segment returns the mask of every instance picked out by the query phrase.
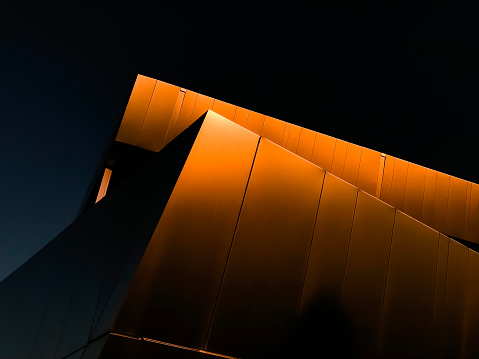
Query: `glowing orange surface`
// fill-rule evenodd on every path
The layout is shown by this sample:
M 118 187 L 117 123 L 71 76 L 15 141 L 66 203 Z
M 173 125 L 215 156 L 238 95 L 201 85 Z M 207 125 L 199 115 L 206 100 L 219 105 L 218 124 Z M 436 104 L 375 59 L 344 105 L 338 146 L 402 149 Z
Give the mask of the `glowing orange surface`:
M 343 173 L 341 178 L 355 186 L 357 186 L 357 182 L 359 170 L 361 159 L 362 147 L 355 145 L 351 143 L 348 143 L 346 153 L 344 166 Z
M 316 138 L 314 144 L 313 153 L 311 157 L 311 162 L 326 170 L 326 171 L 331 172 L 331 166 L 333 162 L 334 150 L 336 143 L 336 138 L 328 136 L 321 133 L 316 133 Z
M 109 183 L 111 176 L 112 171 L 110 169 L 106 168 L 102 179 L 100 187 L 95 203 L 96 203 L 102 199 L 106 194 Z
M 301 129 L 301 127 L 291 124 L 290 128 L 289 135 L 285 148 L 294 153 L 296 153 L 297 148 L 299 140 Z
M 237 109 L 235 113 L 234 122 L 243 127 L 246 127 L 246 122 L 247 124 L 248 118 L 249 110 L 239 107 L 237 107 Z
M 254 134 L 214 113 L 209 112 L 195 142 L 131 285 L 129 292 L 115 326 L 116 330 L 123 332 L 137 332 L 145 336 L 156 338 L 186 346 L 202 349 L 227 257 L 259 138 Z
M 207 111 L 213 108 L 214 99 L 210 97 L 200 94 L 198 94 L 197 97 L 192 114 L 190 119 L 189 124 L 193 123 L 195 121 Z
M 236 111 L 236 106 L 230 104 L 219 100 L 215 99 L 214 104 L 212 110 L 216 113 L 232 121 L 234 119 Z
M 408 168 L 409 163 L 401 159 L 395 158 L 394 163 L 394 167 L 392 177 L 390 196 L 388 203 L 394 207 L 402 211 L 403 209 L 404 200 L 406 187 L 406 183 Z
M 140 75 L 138 75 L 134 86 L 118 132 L 116 138 L 117 141 L 133 145 L 136 145 L 137 138 L 146 114 L 157 80 Z
M 359 190 L 347 259 L 342 290 L 341 303 L 348 312 L 358 336 L 358 348 L 364 357 L 373 357 L 376 352 L 379 339 L 380 322 L 388 267 L 390 247 L 395 215 L 395 209 L 386 204 L 381 202 L 364 192 Z
M 446 233 L 447 233 L 455 237 L 464 238 L 466 213 L 467 193 L 468 182 L 450 175 L 450 186 L 448 196 L 446 223 Z
M 252 111 L 249 111 L 247 122 L 245 127 L 251 131 L 257 134 L 261 134 L 265 118 L 265 115 Z
M 347 150 L 348 143 L 345 141 L 338 139 L 336 141 L 334 152 L 331 169 L 331 173 L 332 173 L 340 178 L 342 178 Z
M 407 176 L 404 202 L 403 211 L 421 222 L 422 216 L 423 204 L 425 184 L 426 180 L 426 168 L 412 163 L 409 163 L 408 171 Z
M 140 131 L 136 145 L 145 149 L 157 152 L 163 148 L 164 140 L 171 121 L 177 121 L 173 116 L 175 107 L 178 107 L 178 113 L 182 101 L 177 105 L 180 94 L 180 88 L 158 80 L 150 101 L 149 107 L 142 125 Z
M 379 152 L 371 150 L 367 148 L 362 148 L 360 165 L 358 173 L 357 184 L 358 188 L 363 190 L 371 195 L 375 196 L 377 191 L 378 185 L 378 177 L 382 182 L 382 172 L 383 168 L 381 168 L 381 155 Z
M 296 153 L 303 158 L 309 161 L 311 161 L 312 154 L 315 142 L 316 135 L 317 134 L 313 131 L 302 127 L 300 136 Z M 264 137 L 268 138 L 267 136 Z
M 280 120 L 267 116 L 265 118 L 263 129 L 261 135 L 262 136 L 279 145 L 281 145 L 284 135 L 286 123 Z
M 165 145 L 185 130 L 190 124 L 193 111 L 197 98 L 198 94 L 192 91 L 186 91 L 184 99 L 176 122 L 172 122 L 168 130 L 168 134 L 165 141 Z
M 435 190 L 434 200 L 433 219 L 432 226 L 440 231 L 440 232 L 445 233 L 446 229 L 447 211 L 447 206 L 449 190 L 450 180 L 450 176 L 439 172 L 437 172 Z
M 451 191 L 447 182 L 450 176 L 405 161 L 391 156 L 381 157 L 379 152 L 368 149 L 291 124 L 187 90 L 177 96 L 176 101 L 167 94 L 160 96 L 162 87 L 168 86 L 177 90 L 176 86 L 139 75 L 136 82 L 117 137 L 119 141 L 157 151 L 168 143 L 208 109 L 214 109 L 220 114 L 259 135 L 263 136 L 319 166 L 363 190 L 373 195 L 444 233 L 479 243 L 479 225 L 472 218 L 478 217 L 479 198 L 473 193 L 471 182 L 456 179 L 451 182 Z M 166 127 L 167 134 L 162 144 L 162 137 Z M 155 86 L 159 88 L 153 94 Z
M 304 286 L 301 307 L 302 311 L 307 310 L 320 296 L 328 295 L 336 298 L 340 297 L 347 257 L 358 189 L 331 174 L 326 173 L 319 205 Z
M 225 352 L 241 356 L 256 346 L 263 348 L 277 345 L 289 324 L 297 315 L 308 254 L 311 241 L 322 182 L 325 171 L 267 140 L 262 139 L 258 151 L 245 197 L 219 297 L 207 349 L 217 352 Z
M 439 233 L 397 210 L 396 212 L 387 277 L 382 318 L 380 352 L 385 357 L 407 357 L 411 358 L 430 357 L 431 353 L 430 341 L 434 304 L 437 258 L 439 239 Z

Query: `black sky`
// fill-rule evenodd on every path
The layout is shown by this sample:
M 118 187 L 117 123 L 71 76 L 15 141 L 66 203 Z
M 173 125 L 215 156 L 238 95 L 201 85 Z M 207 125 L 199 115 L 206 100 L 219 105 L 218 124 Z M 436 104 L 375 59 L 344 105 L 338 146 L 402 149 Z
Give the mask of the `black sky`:
M 198 2 L 193 7 L 186 2 L 132 2 L 107 5 L 50 5 L 15 0 L 0 3 L 0 281 L 70 223 L 77 214 L 91 182 L 98 172 L 102 157 L 115 135 L 137 74 L 153 77 L 250 109 L 469 180 L 479 183 L 479 170 L 476 165 L 478 128 L 477 9 L 473 2 L 427 2 L 383 4 L 338 1 L 320 2 L 313 7 L 273 7 L 261 9 L 258 3 L 237 5 L 227 2 L 220 6 Z

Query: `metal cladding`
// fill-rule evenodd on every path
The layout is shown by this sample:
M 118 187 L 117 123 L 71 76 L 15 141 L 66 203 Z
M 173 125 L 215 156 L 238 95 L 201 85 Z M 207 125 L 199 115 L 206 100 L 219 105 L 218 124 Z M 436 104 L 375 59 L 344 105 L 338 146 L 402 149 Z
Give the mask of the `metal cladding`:
M 479 187 L 475 184 L 169 84 L 139 75 L 129 102 L 113 148 L 87 211 L 0 285 L 0 358 L 102 359 L 191 358 L 293 358 L 329 356 L 359 358 L 478 358 L 479 296 L 479 254 L 448 236 L 479 243 Z

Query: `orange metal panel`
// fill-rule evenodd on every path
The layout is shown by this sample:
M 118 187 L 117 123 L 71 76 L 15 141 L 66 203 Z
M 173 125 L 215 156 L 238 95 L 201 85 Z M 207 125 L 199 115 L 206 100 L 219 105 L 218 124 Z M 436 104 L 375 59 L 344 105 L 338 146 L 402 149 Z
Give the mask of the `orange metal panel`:
M 356 145 L 351 143 L 347 143 L 347 149 L 342 177 L 345 181 L 354 185 L 357 186 L 357 182 L 359 170 L 361 159 L 362 147 Z
M 407 175 L 404 203 L 403 211 L 417 220 L 421 221 L 422 217 L 423 204 L 425 183 L 426 179 L 426 168 L 412 163 L 409 163 Z
M 464 238 L 465 228 L 466 207 L 468 182 L 464 180 L 451 176 L 450 179 L 450 185 L 448 197 L 446 224 L 446 234 L 459 238 Z
M 161 81 L 158 81 L 155 88 L 142 126 L 137 141 L 137 146 L 156 152 L 162 150 L 167 131 L 170 125 L 180 92 L 180 88 Z M 181 106 L 182 99 L 178 105 L 178 113 Z
M 436 186 L 434 199 L 433 220 L 432 227 L 443 233 L 447 232 L 446 231 L 447 209 L 448 196 L 449 192 L 450 176 L 439 172 L 437 172 Z
M 381 329 L 380 352 L 385 358 L 421 358 L 430 357 L 432 349 L 430 341 L 433 318 L 437 258 L 439 242 L 439 233 L 431 228 L 400 212 L 396 211 L 385 293 Z
M 213 112 L 209 112 L 200 131 L 132 282 L 114 327 L 119 332 L 137 334 L 195 348 L 201 348 L 204 343 L 237 221 L 259 138 L 258 136 Z
M 343 307 L 349 314 L 357 337 L 358 349 L 362 353 L 361 357 L 373 357 L 376 352 L 379 340 L 380 320 L 388 266 L 389 254 L 395 214 L 394 208 L 376 199 L 363 191 L 359 191 L 347 261 L 341 300 Z
M 443 319 L 444 315 L 445 294 L 446 288 L 447 264 L 450 238 L 440 233 L 439 240 L 439 247 L 438 251 L 436 275 L 434 307 L 431 342 L 432 344 L 432 358 L 440 358 L 442 347 L 442 335 L 444 323 Z
M 331 173 L 341 178 L 342 178 L 347 148 L 348 143 L 345 141 L 338 139 L 337 139 L 335 147 L 333 159 L 331 169 Z
M 444 321 L 442 337 L 442 358 L 456 358 L 461 351 L 463 339 L 464 318 L 467 277 L 468 257 L 469 252 L 468 248 L 451 239 L 449 243 L 449 249 L 447 273 L 444 314 Z
M 284 132 L 283 141 L 281 141 L 281 146 L 285 148 L 286 148 L 286 144 L 288 143 L 289 133 L 291 130 L 291 124 L 286 122 L 286 127 L 284 128 Z
M 465 221 L 464 234 L 464 239 L 467 239 L 469 226 L 470 211 L 471 203 L 471 194 L 472 184 L 471 182 L 467 182 L 466 199 Z
M 214 101 L 214 99 L 210 97 L 200 94 L 198 94 L 190 120 L 190 124 L 194 122 L 200 117 L 208 110 L 212 109 Z
M 469 215 L 468 226 L 465 240 L 466 239 L 475 243 L 479 243 L 479 185 L 471 182 L 471 187 Z
M 394 167 L 393 174 L 392 178 L 391 191 L 389 202 L 392 206 L 402 211 L 403 207 L 406 186 L 406 182 L 408 170 L 409 163 L 401 159 L 395 158 L 395 162 Z
M 184 97 L 179 113 L 178 117 L 175 121 L 171 121 L 167 133 L 164 144 L 165 146 L 173 139 L 185 130 L 189 126 L 191 117 L 196 100 L 198 94 L 192 91 L 187 90 Z
M 218 114 L 232 121 L 233 121 L 235 116 L 236 110 L 236 106 L 230 104 L 216 99 L 215 98 L 213 108 L 212 110 Z
M 331 170 L 336 142 L 336 138 L 331 137 L 320 133 L 316 133 L 316 136 L 312 155 L 311 162 L 319 166 L 327 171 L 331 171 Z
M 110 169 L 106 168 L 105 169 L 104 174 L 102 179 L 100 187 L 95 203 L 96 203 L 102 199 L 106 194 L 108 186 L 111 176 L 112 171 Z
M 243 127 L 246 127 L 246 125 L 248 118 L 249 110 L 239 107 L 237 107 L 237 109 L 235 113 L 234 122 L 238 124 Z
M 313 151 L 316 135 L 317 134 L 313 131 L 302 127 L 300 137 L 296 153 L 300 156 L 304 158 L 309 161 L 311 161 L 312 151 Z
M 381 160 L 381 153 L 371 150 L 367 148 L 362 148 L 361 156 L 361 160 L 358 173 L 357 184 L 358 188 L 374 196 L 376 195 L 377 186 L 378 182 L 378 178 L 382 178 L 382 169 L 380 168 Z
M 207 348 L 214 352 L 227 353 L 234 356 L 245 356 L 252 353 L 260 355 L 265 350 L 278 345 L 288 327 L 297 317 L 301 293 L 324 174 L 323 170 L 274 144 L 262 137 L 245 197 L 217 305 Z
M 301 131 L 301 127 L 291 124 L 289 135 L 287 142 L 286 149 L 294 153 L 296 153 L 300 136 Z
M 255 133 L 259 135 L 261 134 L 263 126 L 265 119 L 265 115 L 252 111 L 250 111 L 248 117 L 247 123 L 246 124 L 246 128 Z
M 423 200 L 422 218 L 422 222 L 430 226 L 433 226 L 434 199 L 436 186 L 437 172 L 430 169 L 426 169 L 425 186 Z
M 479 325 L 478 327 L 479 319 L 479 288 L 478 284 L 479 276 L 479 254 L 469 249 L 467 278 L 466 297 L 464 319 L 463 346 L 462 349 L 462 358 L 479 358 Z
M 329 173 L 326 173 L 318 211 L 305 282 L 301 302 L 301 312 L 305 312 L 317 301 L 325 296 L 340 297 L 344 274 L 356 201 L 358 189 Z
M 386 156 L 384 164 L 384 168 L 383 173 L 380 194 L 380 199 L 386 203 L 390 203 L 390 198 L 393 175 L 395 163 L 395 158 L 391 156 Z
M 137 138 L 148 108 L 157 80 L 140 75 L 138 75 L 134 86 L 126 109 L 119 129 L 115 140 L 132 145 L 136 145 Z
M 279 145 L 281 145 L 285 130 L 286 124 L 285 122 L 268 116 L 266 116 L 265 119 L 263 129 L 261 135 L 265 138 Z

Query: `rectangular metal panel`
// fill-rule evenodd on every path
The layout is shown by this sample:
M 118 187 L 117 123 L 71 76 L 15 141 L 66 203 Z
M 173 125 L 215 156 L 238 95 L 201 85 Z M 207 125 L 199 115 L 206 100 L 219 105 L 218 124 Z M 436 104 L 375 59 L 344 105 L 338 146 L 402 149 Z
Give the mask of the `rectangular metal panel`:
M 336 138 L 331 137 L 320 133 L 316 133 L 316 135 L 311 161 L 315 164 L 319 166 L 327 171 L 331 171 L 331 170 L 336 142 Z
M 297 126 L 298 125 L 291 124 L 291 126 L 290 130 L 287 144 L 285 148 L 294 153 L 296 153 L 301 131 L 301 127 Z
M 431 358 L 440 358 L 442 349 L 442 336 L 444 325 L 444 304 L 446 293 L 447 258 L 449 251 L 449 238 L 440 233 L 439 236 L 439 247 L 437 255 L 436 277 L 436 281 L 434 293 L 434 310 L 432 320 L 432 324 L 431 343 L 432 347 L 431 352 Z
M 367 148 L 363 148 L 362 150 L 357 182 L 357 187 L 362 190 L 374 196 L 376 195 L 377 186 L 378 182 L 378 176 L 382 176 L 382 171 L 380 172 L 381 157 L 381 153 L 371 150 Z
M 285 122 L 268 116 L 266 116 L 265 119 L 263 129 L 261 135 L 263 137 L 279 145 L 281 145 L 283 138 L 285 130 L 286 124 Z
M 218 114 L 226 118 L 231 121 L 233 121 L 235 117 L 236 107 L 236 106 L 230 104 L 216 99 L 215 98 L 212 110 Z
M 200 349 L 204 342 L 223 272 L 257 146 L 259 136 L 210 111 L 204 122 L 169 200 L 131 284 L 113 329 L 125 333 L 131 333 Z
M 396 215 L 392 240 L 386 286 L 382 318 L 380 347 L 380 351 L 386 358 L 429 358 L 432 350 L 431 340 L 435 292 L 436 269 L 439 239 L 439 232 L 396 210 Z
M 380 199 L 386 203 L 390 203 L 391 188 L 392 184 L 394 168 L 395 164 L 395 158 L 392 156 L 386 156 L 385 160 L 384 165 L 382 180 L 380 194 Z
M 446 224 L 446 234 L 459 238 L 464 238 L 465 228 L 466 207 L 468 182 L 464 180 L 451 176 L 450 179 L 450 185 L 448 197 Z
M 161 81 L 157 81 L 150 103 L 137 140 L 137 146 L 153 151 L 157 152 L 162 149 L 168 129 L 170 125 L 180 92 L 180 88 Z
M 462 358 L 478 358 L 479 356 L 479 307 L 478 305 L 479 301 L 479 288 L 478 284 L 479 276 L 479 254 L 469 249 L 467 278 L 466 297 L 464 317 L 463 348 L 462 346 Z
M 251 131 L 259 135 L 261 134 L 263 126 L 265 119 L 265 115 L 252 111 L 249 111 L 248 119 L 247 121 L 246 128 Z
M 288 328 L 297 317 L 301 293 L 324 174 L 324 170 L 283 149 L 270 141 L 262 139 L 258 151 L 245 197 L 217 305 L 207 346 L 209 351 L 229 354 L 234 356 L 265 355 L 271 348 L 281 344 L 279 340 L 285 335 Z
M 312 244 L 301 302 L 301 312 L 307 311 L 315 302 L 326 296 L 340 298 L 345 268 L 358 189 L 342 180 L 326 172 L 318 211 Z
M 131 145 L 135 145 L 150 102 L 157 80 L 140 75 L 138 75 L 134 86 L 126 109 L 119 129 L 116 137 L 116 141 L 126 143 Z
M 164 144 L 166 146 L 173 139 L 181 133 L 188 127 L 191 122 L 192 113 L 197 99 L 198 94 L 192 91 L 187 90 L 185 94 L 181 108 L 176 122 L 172 121 L 168 129 Z
M 395 158 L 395 161 L 393 173 L 391 187 L 391 191 L 389 201 L 388 203 L 397 209 L 403 211 L 403 206 L 406 187 L 406 183 L 408 168 L 409 163 L 401 159 Z
M 426 168 L 412 163 L 409 163 L 407 175 L 406 186 L 403 210 L 405 213 L 420 221 L 421 221 L 422 217 L 423 207 L 424 191 L 426 178 Z
M 356 145 L 351 143 L 347 143 L 347 149 L 344 166 L 342 178 L 347 182 L 357 186 L 358 175 L 361 159 L 362 147 Z
M 286 123 L 285 130 L 283 138 L 281 145 L 281 146 L 285 148 L 287 144 L 289 136 L 290 131 L 291 129 L 291 125 L 290 123 Z
M 437 172 L 436 184 L 434 200 L 433 219 L 432 227 L 443 233 L 446 233 L 447 208 L 450 180 L 451 176 L 444 174 L 440 172 Z
M 433 226 L 434 197 L 435 195 L 436 186 L 437 172 L 430 169 L 426 169 L 425 186 L 424 191 L 422 212 L 421 221 L 429 226 Z
M 243 127 L 246 127 L 246 125 L 248 118 L 249 110 L 239 107 L 238 106 L 235 114 L 234 121 L 234 122 Z
M 471 182 L 467 182 L 466 197 L 466 201 L 465 218 L 464 235 L 463 239 L 467 239 L 467 237 L 469 225 L 470 209 L 471 205 L 471 196 L 472 184 Z
M 467 277 L 468 257 L 469 249 L 461 244 L 451 239 L 449 243 L 449 247 L 447 273 L 444 313 L 444 321 L 442 337 L 443 346 L 442 347 L 442 358 L 460 358 L 460 354 L 462 346 L 463 338 L 465 303 Z
M 470 203 L 468 216 L 469 216 L 466 236 L 465 240 L 466 239 L 475 243 L 479 243 L 479 184 L 471 183 Z
M 345 141 L 338 139 L 337 139 L 335 147 L 333 159 L 331 169 L 331 173 L 332 173 L 340 178 L 342 178 L 344 168 L 344 164 L 347 150 L 347 145 L 349 144 Z
M 300 156 L 309 161 L 311 161 L 312 154 L 314 146 L 316 136 L 316 132 L 313 131 L 302 127 L 300 136 L 296 153 Z
M 192 124 L 194 122 L 200 117 L 207 111 L 211 109 L 212 109 L 214 103 L 214 99 L 210 97 L 200 94 L 198 94 L 197 97 L 192 114 L 190 118 L 189 124 Z
M 374 357 L 378 347 L 381 315 L 388 265 L 390 247 L 395 215 L 395 209 L 364 192 L 359 190 L 346 266 L 341 302 L 343 307 L 351 318 L 354 334 L 356 338 L 358 349 L 362 357 Z

